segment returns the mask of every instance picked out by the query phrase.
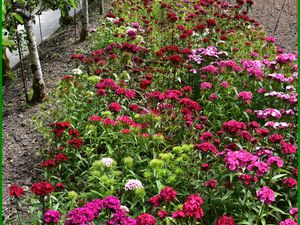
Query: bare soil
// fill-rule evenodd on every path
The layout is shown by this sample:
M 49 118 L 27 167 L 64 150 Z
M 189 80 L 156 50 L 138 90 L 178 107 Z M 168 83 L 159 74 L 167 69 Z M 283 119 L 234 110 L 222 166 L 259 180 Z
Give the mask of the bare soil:
M 3 131 L 2 158 L 2 212 L 3 218 L 8 217 L 14 213 L 14 209 L 10 207 L 8 195 L 8 186 L 15 183 L 24 187 L 27 191 L 32 184 L 38 177 L 40 173 L 35 169 L 40 162 L 38 154 L 39 150 L 46 147 L 46 143 L 41 136 L 35 129 L 31 122 L 31 118 L 40 110 L 38 105 L 29 106 L 26 103 L 23 91 L 23 86 L 20 78 L 21 74 L 20 64 L 18 64 L 12 69 L 17 76 L 17 79 L 5 84 L 2 91 L 3 101 L 3 107 L 2 114 L 3 122 L 2 127 Z M 62 27 L 46 40 L 39 46 L 39 51 L 42 68 L 43 73 L 48 92 L 50 92 L 64 75 L 68 74 L 75 68 L 70 59 L 70 55 L 83 50 L 88 49 L 89 44 L 88 40 L 84 42 L 78 42 L 80 29 L 79 15 L 76 15 L 76 23 L 77 41 L 75 41 L 75 23 Z M 90 5 L 90 30 L 97 28 L 99 16 L 99 8 L 96 4 Z M 31 88 L 31 72 L 29 60 L 27 56 L 24 60 L 25 70 L 25 74 L 27 78 L 27 87 Z M 105 1 L 106 9 L 111 6 L 108 4 L 109 0 Z
M 33 182 L 37 179 L 38 173 L 35 169 L 40 160 L 37 154 L 39 149 L 45 148 L 45 141 L 30 123 L 32 116 L 40 110 L 38 105 L 26 107 L 24 94 L 23 94 L 21 81 L 20 78 L 3 86 L 3 139 L 2 163 L 3 179 L 2 184 L 3 216 L 8 217 L 13 213 L 13 209 L 8 205 L 8 185 L 15 183 L 27 187 L 28 191 Z M 80 43 L 74 41 L 74 24 L 59 29 L 55 34 L 39 46 L 40 57 L 46 84 L 49 92 L 64 75 L 69 73 L 75 67 L 70 61 L 70 55 L 74 53 L 79 49 L 87 49 L 88 41 Z M 287 0 L 290 6 L 284 5 L 276 32 L 273 32 L 284 0 L 257 0 L 252 13 L 254 18 L 261 22 L 265 27 L 269 35 L 277 38 L 277 44 L 287 52 L 297 52 L 297 0 Z M 97 27 L 99 15 L 97 11 L 98 7 L 91 7 L 91 29 Z M 30 68 L 28 58 L 25 58 L 25 73 L 27 76 L 27 87 L 31 86 Z M 13 70 L 20 77 L 20 65 L 18 64 Z M 77 23 L 77 40 L 79 32 L 80 26 Z

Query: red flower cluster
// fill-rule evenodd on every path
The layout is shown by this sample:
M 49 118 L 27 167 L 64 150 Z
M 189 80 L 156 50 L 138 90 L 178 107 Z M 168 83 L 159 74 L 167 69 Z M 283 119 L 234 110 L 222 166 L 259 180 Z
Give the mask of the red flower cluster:
M 152 215 L 145 213 L 144 213 L 140 215 L 136 218 L 137 225 L 152 225 L 156 224 L 156 220 L 155 219 Z
M 208 19 L 206 21 L 208 29 L 209 28 L 217 25 L 217 21 L 213 19 Z
M 31 191 L 38 196 L 45 196 L 53 192 L 55 188 L 53 185 L 47 182 L 36 182 L 38 183 L 34 183 L 31 188 Z
M 55 155 L 55 158 L 58 163 L 60 163 L 68 160 L 68 157 L 64 154 L 62 153 L 58 153 L 60 154 Z
M 15 184 L 14 184 L 10 186 L 9 189 L 9 196 L 12 197 L 16 197 L 16 198 L 20 197 L 24 195 L 24 189 L 21 187 Z
M 172 63 L 177 64 L 181 62 L 182 60 L 180 56 L 176 54 L 172 55 L 169 57 L 169 59 Z
M 74 148 L 80 148 L 84 143 L 84 141 L 82 139 L 74 138 L 70 140 L 68 140 L 68 144 L 72 145 Z
M 163 189 L 162 189 L 159 195 L 151 197 L 149 200 L 154 206 L 160 206 L 160 205 L 164 198 L 167 202 L 171 202 L 176 198 L 177 194 L 177 192 L 175 190 L 168 186 L 167 186 Z
M 235 225 L 234 219 L 232 217 L 225 215 L 221 216 L 216 222 L 215 225 Z
M 119 103 L 115 102 L 111 103 L 109 105 L 109 110 L 113 112 L 119 112 L 121 109 L 121 105 Z
M 72 125 L 68 122 L 56 122 L 49 125 L 52 127 L 53 127 L 53 132 L 55 133 L 56 137 L 58 137 L 62 136 L 62 135 L 66 128 L 67 129 Z
M 210 179 L 212 180 L 207 180 L 209 181 L 205 182 L 205 186 L 213 189 L 214 188 L 215 188 L 217 184 L 217 180 L 213 179 Z
M 203 200 L 200 196 L 199 194 L 194 195 L 192 194 L 190 195 L 189 195 L 183 205 L 183 211 L 187 217 L 193 217 L 196 219 L 200 219 L 204 216 L 204 212 L 201 206 L 203 204 Z
M 41 167 L 43 168 L 48 167 L 55 167 L 56 165 L 54 160 L 50 159 L 48 160 L 47 160 L 41 163 L 40 166 Z
M 202 150 L 200 151 L 206 152 L 210 151 L 215 154 L 217 154 L 217 148 L 212 144 L 208 142 L 204 142 L 204 143 L 194 145 L 196 146 L 194 147 L 198 150 Z
M 241 131 L 246 129 L 246 124 L 242 122 L 239 122 L 235 120 L 231 120 L 227 122 L 224 122 L 222 127 L 224 131 L 234 133 L 239 133 Z
M 289 188 L 293 188 L 293 187 L 297 186 L 298 183 L 296 179 L 290 177 L 288 178 L 287 178 L 283 180 L 283 184 L 289 187 Z
M 168 12 L 168 19 L 173 22 L 176 22 L 178 20 L 178 16 L 174 13 L 170 12 Z

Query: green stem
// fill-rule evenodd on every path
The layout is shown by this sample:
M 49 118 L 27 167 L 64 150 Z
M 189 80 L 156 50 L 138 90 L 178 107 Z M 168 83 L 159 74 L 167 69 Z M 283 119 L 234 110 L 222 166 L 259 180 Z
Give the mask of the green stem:
M 20 215 L 19 211 L 20 213 L 20 206 L 18 200 L 16 200 L 16 205 L 17 215 L 17 219 L 19 224 L 22 225 L 23 223 L 21 219 Z
M 256 224 L 259 225 L 259 223 L 261 219 L 263 211 L 265 205 L 264 203 L 261 207 L 259 214 L 256 221 Z

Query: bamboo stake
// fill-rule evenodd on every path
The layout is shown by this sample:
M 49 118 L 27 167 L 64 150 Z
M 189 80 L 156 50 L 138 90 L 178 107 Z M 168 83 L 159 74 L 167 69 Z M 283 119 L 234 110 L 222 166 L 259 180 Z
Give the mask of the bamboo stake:
M 74 7 L 74 17 L 75 31 L 75 41 L 76 43 L 77 35 L 77 31 L 76 33 L 77 28 L 76 15 L 76 10 Z
M 282 4 L 281 10 L 277 19 L 276 24 L 274 29 L 273 34 L 274 35 L 277 29 L 278 24 L 281 17 L 282 13 L 286 0 L 284 0 Z
M 21 46 L 18 30 L 16 31 L 17 43 L 18 53 L 20 62 L 21 70 L 21 74 L 23 85 L 24 91 L 26 102 L 27 103 L 29 103 L 29 99 L 27 91 L 26 78 L 24 74 L 24 70 L 23 59 L 21 50 Z
M 41 43 L 43 41 L 42 30 L 41 22 L 40 17 L 40 15 L 38 15 L 39 23 L 40 35 Z

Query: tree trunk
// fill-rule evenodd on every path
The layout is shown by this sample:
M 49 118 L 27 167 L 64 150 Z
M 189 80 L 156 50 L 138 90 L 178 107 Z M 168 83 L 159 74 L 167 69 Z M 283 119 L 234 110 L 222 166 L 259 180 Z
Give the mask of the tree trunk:
M 5 78 L 9 78 L 10 68 L 9 58 L 7 56 L 6 52 L 6 48 L 4 47 L 2 47 L 2 78 L 7 77 Z
M 81 17 L 81 21 L 82 27 L 80 35 L 80 41 L 85 41 L 87 39 L 88 35 L 89 16 L 88 13 L 88 0 L 82 0 L 82 4 Z
M 33 76 L 33 86 L 32 84 L 33 93 L 32 102 L 42 102 L 46 96 L 46 92 L 45 85 L 42 73 L 41 65 L 40 63 L 36 40 L 34 34 L 32 21 L 33 20 L 29 19 L 24 21 L 24 26 L 27 34 L 28 42 L 29 55 L 31 63 L 31 68 Z
M 104 11 L 104 1 L 103 0 L 99 0 L 99 5 L 100 15 L 103 15 Z

